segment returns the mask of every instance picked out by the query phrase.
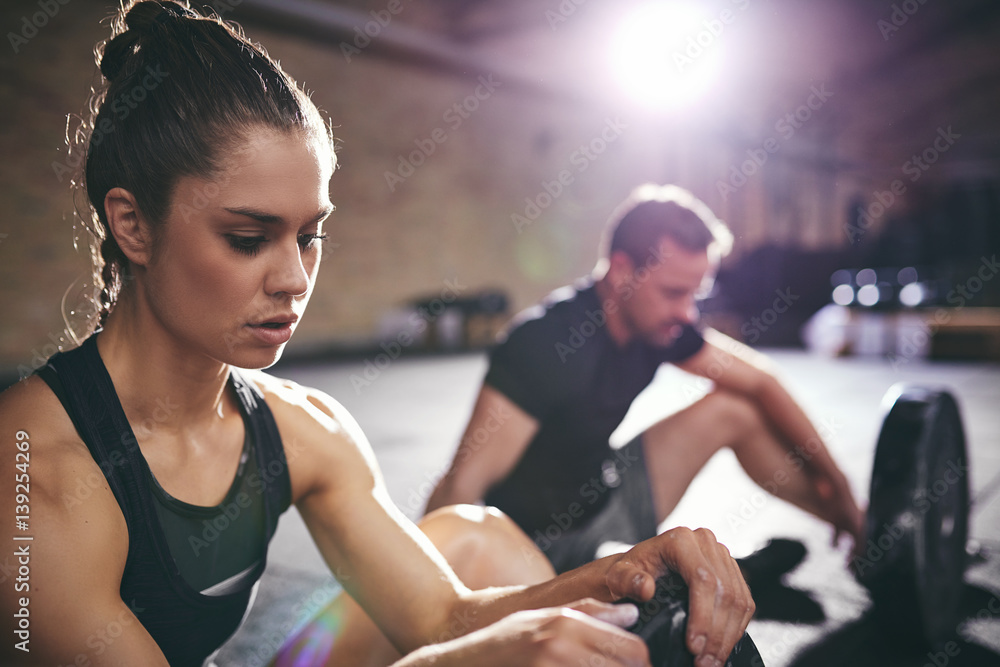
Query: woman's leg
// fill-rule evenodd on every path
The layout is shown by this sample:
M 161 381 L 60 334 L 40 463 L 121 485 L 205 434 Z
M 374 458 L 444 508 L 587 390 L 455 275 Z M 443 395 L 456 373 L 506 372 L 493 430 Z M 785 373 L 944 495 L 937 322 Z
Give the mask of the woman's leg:
M 474 590 L 494 586 L 540 583 L 554 577 L 555 573 L 545 556 L 516 524 L 496 509 L 469 505 L 440 508 L 425 517 L 417 524 L 441 552 L 465 585 Z M 331 630 L 340 626 L 328 656 L 318 655 L 309 663 L 331 667 L 383 667 L 399 659 L 400 655 L 354 601 L 343 593 L 332 601 L 323 611 L 280 650 L 273 665 L 277 667 L 306 667 L 300 660 L 310 653 L 318 653 L 317 647 L 329 646 Z

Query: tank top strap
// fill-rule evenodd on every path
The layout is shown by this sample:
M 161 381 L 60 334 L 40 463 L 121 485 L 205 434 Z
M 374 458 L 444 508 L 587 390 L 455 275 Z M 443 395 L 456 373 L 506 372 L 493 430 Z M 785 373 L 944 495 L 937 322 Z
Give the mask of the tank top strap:
M 153 507 L 143 507 L 142 498 L 149 498 L 148 475 L 143 457 L 130 455 L 139 446 L 119 400 L 110 376 L 100 357 L 96 344 L 96 336 L 91 335 L 77 350 L 56 353 L 37 373 L 55 392 L 63 404 L 79 435 L 87 446 L 115 495 L 129 527 L 130 539 L 135 521 L 145 521 Z
M 272 537 L 278 518 L 291 504 L 291 485 L 288 468 L 288 464 L 281 438 L 273 414 L 264 399 L 262 392 L 237 369 L 231 368 L 231 377 L 234 389 L 243 407 L 247 425 L 252 431 L 257 459 L 259 479 L 251 481 L 251 485 L 261 490 L 266 499 L 268 540 Z
M 148 466 L 143 457 L 134 455 L 138 443 L 127 419 L 110 376 L 98 352 L 95 336 L 90 336 L 77 350 L 57 353 L 37 373 L 56 393 L 108 482 L 130 527 L 134 519 L 147 517 L 155 508 L 146 506 L 150 497 Z M 268 540 L 272 537 L 279 517 L 291 504 L 291 486 L 286 457 L 276 422 L 259 389 L 235 368 L 231 368 L 231 380 L 255 442 L 259 479 L 252 482 L 266 497 Z
M 198 666 L 238 629 L 255 591 L 255 584 L 266 564 L 266 550 L 262 551 L 251 580 L 240 590 L 215 597 L 202 595 L 185 584 L 175 563 L 157 517 L 151 485 L 153 479 L 97 347 L 96 336 L 89 337 L 78 349 L 57 353 L 36 373 L 53 389 L 112 489 L 128 526 L 129 547 L 120 589 L 121 595 L 162 650 L 169 663 L 177 667 Z M 264 497 L 267 543 L 273 535 L 281 512 L 290 505 L 291 487 L 283 448 L 277 426 L 261 392 L 236 369 L 231 369 L 230 381 L 239 400 L 244 420 L 254 439 L 259 479 L 249 484 Z

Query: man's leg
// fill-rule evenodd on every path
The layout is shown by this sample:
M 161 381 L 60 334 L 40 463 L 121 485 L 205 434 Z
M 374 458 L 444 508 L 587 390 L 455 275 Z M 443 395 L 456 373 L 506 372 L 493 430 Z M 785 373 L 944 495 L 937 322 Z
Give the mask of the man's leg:
M 663 521 L 675 507 L 696 474 L 719 449 L 727 447 L 733 450 L 742 467 L 755 482 L 777 496 L 821 517 L 825 509 L 819 501 L 814 485 L 808 479 L 800 459 L 788 456 L 790 448 L 780 441 L 764 417 L 750 401 L 730 392 L 714 391 L 692 405 L 656 423 L 644 432 L 642 440 L 658 524 Z
M 555 573 L 547 559 L 534 544 L 507 516 L 492 508 L 465 505 L 442 508 L 425 516 L 418 525 L 441 552 L 463 582 L 473 590 L 494 586 L 540 583 L 554 577 Z M 313 652 L 315 646 L 328 646 L 332 638 L 333 646 L 325 663 L 308 663 L 340 667 L 383 667 L 399 659 L 400 655 L 354 601 L 346 593 L 338 597 L 282 648 L 273 664 L 277 667 L 303 664 L 295 660 L 304 654 Z M 329 637 L 332 628 L 339 628 L 333 638 Z

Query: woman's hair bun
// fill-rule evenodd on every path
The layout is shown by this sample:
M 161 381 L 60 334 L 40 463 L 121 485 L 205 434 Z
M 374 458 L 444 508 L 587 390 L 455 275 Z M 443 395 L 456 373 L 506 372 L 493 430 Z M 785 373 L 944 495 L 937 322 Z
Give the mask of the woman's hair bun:
M 199 14 L 179 3 L 172 0 L 143 0 L 132 5 L 125 13 L 124 17 L 117 22 L 117 34 L 105 44 L 100 62 L 100 69 L 104 77 L 109 81 L 114 81 L 119 75 L 130 58 L 138 51 L 140 39 L 152 36 L 159 30 L 166 28 L 169 23 L 186 18 L 200 18 Z

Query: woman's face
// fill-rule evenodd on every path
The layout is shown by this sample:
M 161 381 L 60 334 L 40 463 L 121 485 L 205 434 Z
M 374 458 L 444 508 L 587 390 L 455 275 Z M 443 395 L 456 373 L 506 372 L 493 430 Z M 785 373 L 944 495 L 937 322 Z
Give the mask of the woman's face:
M 283 133 L 257 128 L 224 157 L 222 172 L 210 180 L 183 176 L 176 184 L 167 218 L 158 231 L 151 260 L 144 271 L 142 292 L 157 323 L 186 348 L 241 368 L 262 368 L 274 364 L 303 314 L 314 285 L 321 258 L 322 224 L 333 208 L 327 195 L 334 159 L 327 144 L 299 133 Z

